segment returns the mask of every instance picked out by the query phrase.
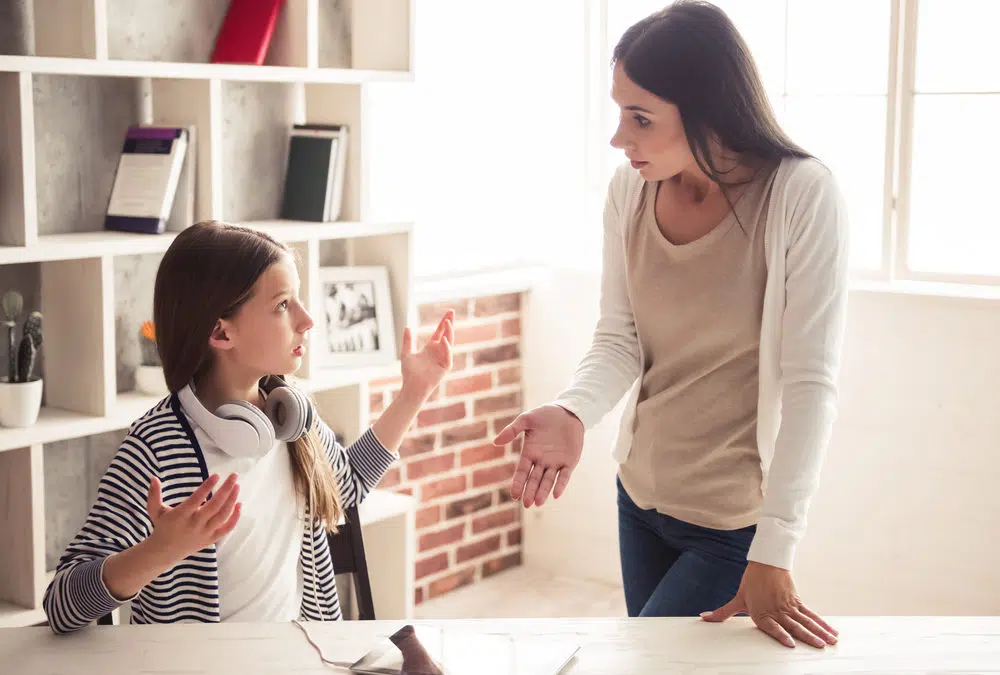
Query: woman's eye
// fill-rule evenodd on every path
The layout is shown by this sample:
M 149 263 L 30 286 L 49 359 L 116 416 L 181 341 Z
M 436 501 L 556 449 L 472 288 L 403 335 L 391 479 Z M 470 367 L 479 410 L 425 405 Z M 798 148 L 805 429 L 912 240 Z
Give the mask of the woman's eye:
M 638 124 L 639 128 L 645 128 L 650 125 L 650 121 L 646 118 L 640 115 L 635 115 L 634 118 Z

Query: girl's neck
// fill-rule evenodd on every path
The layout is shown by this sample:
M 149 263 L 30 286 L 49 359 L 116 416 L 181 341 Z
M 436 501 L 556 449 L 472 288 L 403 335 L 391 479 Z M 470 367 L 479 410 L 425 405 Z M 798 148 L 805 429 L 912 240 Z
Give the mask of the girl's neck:
M 196 393 L 199 399 L 206 408 L 212 411 L 227 401 L 246 401 L 258 407 L 262 407 L 263 401 L 259 387 L 260 377 L 245 373 L 236 373 L 223 362 L 219 361 L 195 382 Z

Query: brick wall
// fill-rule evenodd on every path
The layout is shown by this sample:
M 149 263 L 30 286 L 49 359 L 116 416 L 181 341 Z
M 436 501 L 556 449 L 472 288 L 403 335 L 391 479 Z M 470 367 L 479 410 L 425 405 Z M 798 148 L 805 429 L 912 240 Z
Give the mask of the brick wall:
M 385 477 L 379 487 L 418 496 L 420 504 L 417 514 L 416 604 L 521 564 L 521 504 L 510 501 L 509 486 L 516 463 L 520 440 L 502 448 L 492 445 L 492 438 L 521 411 L 520 294 L 510 294 L 419 306 L 420 328 L 416 338 L 420 347 L 448 308 L 456 310 L 454 367 L 421 412 L 400 449 L 401 460 Z M 376 419 L 400 386 L 399 378 L 370 382 L 372 420 Z

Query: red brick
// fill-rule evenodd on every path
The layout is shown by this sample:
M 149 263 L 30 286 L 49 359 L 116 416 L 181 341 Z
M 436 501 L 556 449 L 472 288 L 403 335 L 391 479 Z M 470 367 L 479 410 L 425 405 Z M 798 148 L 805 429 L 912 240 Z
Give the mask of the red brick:
M 508 485 L 500 488 L 497 492 L 497 503 L 498 505 L 512 502 L 513 500 L 510 490 L 510 486 Z
M 492 423 L 494 436 L 499 434 L 503 429 L 516 419 L 517 415 L 506 415 L 494 418 Z
M 459 571 L 437 580 L 431 583 L 428 588 L 428 598 L 432 598 L 440 596 L 472 583 L 475 579 L 476 571 L 476 567 L 470 567 Z
M 453 468 L 455 464 L 456 457 L 454 452 L 449 452 L 445 454 L 431 456 L 423 459 L 415 460 L 411 460 L 406 463 L 406 479 L 409 481 L 417 481 L 427 477 L 445 472 Z
M 448 519 L 462 517 L 481 510 L 487 508 L 492 505 L 492 493 L 487 492 L 476 496 L 465 498 L 451 502 L 445 508 L 445 514 Z
M 430 433 L 414 436 L 407 436 L 402 442 L 399 449 L 400 458 L 407 458 L 433 451 L 436 445 L 437 437 L 437 433 Z
M 520 336 L 521 332 L 520 318 L 512 318 L 501 321 L 501 336 L 504 337 Z
M 501 386 L 521 383 L 522 378 L 520 366 L 510 366 L 502 368 L 497 371 L 497 385 Z
M 456 562 L 461 563 L 471 559 L 480 557 L 499 550 L 501 539 L 500 535 L 493 535 L 485 539 L 459 547 L 456 552 Z
M 495 322 L 490 324 L 459 326 L 455 328 L 455 345 L 466 345 L 478 342 L 484 342 L 494 340 L 499 336 L 499 326 Z
M 458 354 L 453 354 L 453 359 L 452 372 L 462 370 L 466 368 L 468 357 L 467 353 L 462 353 Z
M 515 529 L 508 532 L 506 536 L 507 544 L 509 546 L 517 546 L 521 544 L 522 538 L 522 531 L 520 527 Z
M 469 304 L 467 300 L 453 301 L 425 304 L 418 306 L 418 314 L 421 326 L 428 326 L 435 327 L 449 308 L 455 311 L 455 321 L 469 318 Z
M 499 459 L 503 457 L 505 453 L 505 446 L 497 446 L 490 443 L 466 448 L 461 451 L 460 465 L 463 467 Z
M 402 481 L 402 477 L 401 468 L 397 466 L 390 468 L 384 475 L 378 485 L 378 487 L 388 489 L 398 486 Z
M 441 508 L 438 504 L 422 508 L 417 511 L 415 518 L 415 527 L 419 530 L 438 523 L 441 521 Z
M 429 557 L 417 560 L 415 567 L 415 578 L 418 579 L 432 575 L 443 571 L 448 568 L 448 555 L 445 551 Z
M 519 520 L 520 510 L 516 507 L 497 512 L 475 518 L 472 523 L 471 528 L 471 533 L 475 535 L 485 531 L 512 525 Z
M 483 578 L 489 577 L 511 568 L 522 565 L 521 552 L 517 551 L 485 562 L 482 566 L 482 574 Z
M 516 391 L 506 394 L 479 398 L 474 401 L 474 417 L 496 412 L 521 408 L 521 399 L 520 392 Z
M 441 430 L 441 447 L 447 447 L 458 444 L 463 443 L 481 440 L 487 438 L 488 426 L 484 420 L 480 422 L 447 428 Z
M 384 404 L 383 396 L 383 392 L 374 392 L 370 394 L 370 413 L 375 414 L 382 412 Z
M 475 307 L 474 314 L 478 317 L 517 311 L 520 309 L 520 294 L 513 293 L 503 295 L 482 297 L 475 300 Z
M 419 552 L 422 553 L 435 549 L 448 544 L 453 544 L 462 540 L 465 528 L 465 523 L 460 523 L 438 531 L 421 534 L 419 538 Z
M 417 424 L 421 427 L 439 424 L 456 421 L 465 417 L 466 413 L 466 407 L 464 402 L 457 402 L 452 404 L 444 406 L 425 408 L 418 413 L 417 420 Z
M 415 589 L 414 598 L 414 604 L 419 605 L 423 602 L 424 598 L 424 589 L 421 587 Z
M 459 475 L 435 480 L 421 485 L 420 492 L 420 499 L 424 502 L 432 500 L 441 497 L 457 494 L 465 490 L 467 486 L 467 481 L 465 475 Z
M 408 486 L 406 487 L 399 487 L 392 491 L 396 494 L 406 495 L 409 496 L 413 496 L 414 490 L 412 486 Z
M 449 381 L 445 383 L 445 391 L 447 396 L 459 396 L 476 392 L 485 391 L 492 388 L 492 380 L 491 373 L 487 372 L 480 373 Z
M 392 377 L 377 379 L 369 382 L 369 387 L 374 389 L 384 387 L 397 385 L 401 383 L 401 378 L 398 376 L 392 376 Z
M 472 477 L 472 485 L 474 488 L 489 485 L 497 485 L 512 480 L 513 474 L 518 462 L 511 461 L 498 466 L 481 469 L 474 471 Z
M 472 353 L 473 363 L 478 365 L 498 363 L 515 360 L 520 357 L 520 351 L 518 343 L 511 343 L 488 348 L 481 349 Z
M 508 446 L 510 455 L 515 457 L 519 455 L 521 451 L 523 443 L 523 435 L 518 435 Z

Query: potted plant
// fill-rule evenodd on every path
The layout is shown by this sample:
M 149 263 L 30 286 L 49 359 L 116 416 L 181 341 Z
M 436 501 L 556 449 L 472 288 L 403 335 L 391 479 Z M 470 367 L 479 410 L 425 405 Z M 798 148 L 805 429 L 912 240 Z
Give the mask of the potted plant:
M 166 396 L 169 392 L 166 384 L 162 365 L 157 348 L 155 326 L 152 321 L 144 321 L 141 326 L 139 334 L 141 355 L 141 364 L 137 366 L 135 372 L 136 390 L 142 393 L 154 396 Z
M 24 321 L 20 341 L 16 335 L 16 323 L 23 308 L 23 297 L 16 291 L 7 291 L 1 300 L 8 330 L 8 348 L 10 352 L 7 373 L 0 377 L 0 424 L 6 427 L 31 427 L 37 420 L 42 401 L 43 381 L 34 371 L 38 354 L 42 344 L 42 313 L 33 310 Z

